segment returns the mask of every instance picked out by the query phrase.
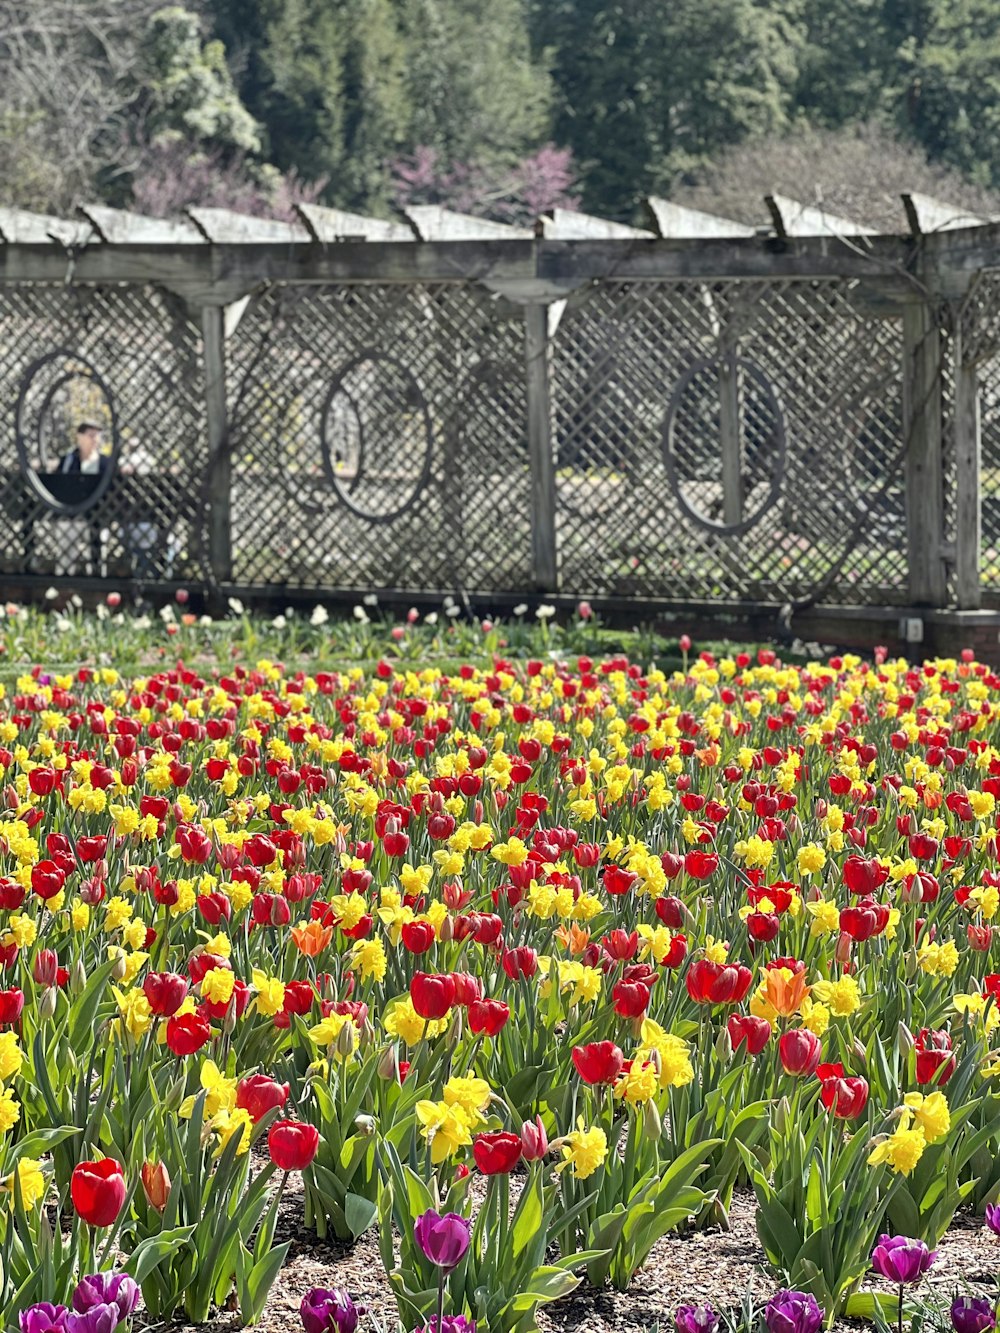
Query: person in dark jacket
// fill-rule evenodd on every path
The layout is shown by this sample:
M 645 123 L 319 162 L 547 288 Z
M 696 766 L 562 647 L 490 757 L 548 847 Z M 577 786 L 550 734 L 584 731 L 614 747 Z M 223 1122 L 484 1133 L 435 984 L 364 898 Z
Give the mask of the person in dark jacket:
M 76 446 L 62 456 L 57 471 L 62 474 L 73 473 L 103 477 L 109 469 L 111 461 L 109 457 L 101 453 L 101 442 L 102 432 L 100 426 L 90 422 L 81 422 L 76 429 Z

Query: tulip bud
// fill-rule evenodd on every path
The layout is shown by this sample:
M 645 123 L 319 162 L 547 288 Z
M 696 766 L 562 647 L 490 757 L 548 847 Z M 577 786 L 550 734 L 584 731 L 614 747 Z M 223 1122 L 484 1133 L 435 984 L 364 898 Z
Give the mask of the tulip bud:
M 222 1027 L 225 1034 L 230 1036 L 234 1031 L 237 1023 L 236 1002 L 235 992 L 228 1005 L 222 1021 Z
M 40 949 L 35 958 L 33 966 L 33 979 L 39 986 L 48 987 L 55 985 L 58 969 L 58 958 L 54 950 L 48 949 Z
M 376 1123 L 373 1117 L 369 1115 L 361 1114 L 356 1117 L 355 1122 L 355 1127 L 359 1135 L 363 1137 L 373 1137 L 376 1131 Z
M 448 1043 L 453 1046 L 457 1045 L 462 1039 L 464 1027 L 463 1015 L 463 1011 L 461 1007 L 455 1006 L 452 1010 L 448 1033 Z
M 728 1065 L 732 1059 L 733 1051 L 733 1045 L 731 1037 L 727 1027 L 723 1026 L 720 1031 L 715 1043 L 715 1052 L 720 1061 L 724 1065 Z
M 82 959 L 77 959 L 71 970 L 68 984 L 71 994 L 76 995 L 80 993 L 85 987 L 87 980 L 87 972 Z
M 41 1021 L 46 1021 L 52 1018 L 55 1012 L 58 992 L 56 986 L 49 986 L 43 993 L 38 1003 L 38 1016 Z
M 184 1099 L 186 1090 L 186 1080 L 185 1076 L 178 1076 L 168 1087 L 164 1101 L 165 1108 L 172 1114 L 177 1113 Z
M 398 1080 L 398 1059 L 395 1045 L 389 1045 L 380 1057 L 376 1067 L 377 1076 L 384 1081 L 394 1082 Z
M 914 1049 L 914 1039 L 913 1035 L 906 1024 L 900 1020 L 897 1029 L 897 1048 L 900 1054 L 905 1057 L 911 1053 Z
M 439 938 L 442 943 L 450 943 L 454 938 L 454 924 L 452 916 L 446 916 L 441 922 L 438 932 Z
M 867 1067 L 867 1052 L 863 1044 L 859 1038 L 854 1038 L 853 1047 L 857 1063 L 862 1068 Z
M 336 1038 L 335 1049 L 338 1056 L 345 1060 L 349 1059 L 354 1053 L 357 1047 L 357 1033 L 353 1022 L 347 1022 L 341 1028 Z
M 363 1054 L 373 1044 L 377 1037 L 377 1032 L 367 1014 L 360 1029 L 358 1045 Z
M 917 974 L 919 967 L 919 961 L 917 952 L 915 948 L 910 948 L 904 956 L 904 974 L 907 979 L 911 979 Z
M 162 1162 L 158 1163 L 146 1161 L 141 1168 L 141 1182 L 147 1201 L 152 1208 L 162 1214 L 167 1206 L 171 1192 L 171 1182 L 169 1174 Z
M 650 1099 L 643 1103 L 642 1113 L 643 1117 L 643 1133 L 646 1138 L 653 1141 L 658 1141 L 662 1134 L 662 1121 L 654 1100 Z
M 852 942 L 850 935 L 845 932 L 840 933 L 835 950 L 835 957 L 838 964 L 843 967 L 850 963 Z
M 773 1118 L 774 1128 L 778 1134 L 784 1136 L 788 1129 L 791 1112 L 791 1108 L 787 1096 L 783 1096 L 775 1107 Z
M 529 1161 L 538 1160 L 545 1156 L 549 1148 L 546 1131 L 540 1116 L 536 1116 L 534 1122 L 525 1121 L 521 1129 L 522 1154 L 525 1160 Z
M 115 957 L 111 971 L 111 976 L 114 981 L 119 982 L 123 980 L 127 971 L 127 962 L 123 950 Z

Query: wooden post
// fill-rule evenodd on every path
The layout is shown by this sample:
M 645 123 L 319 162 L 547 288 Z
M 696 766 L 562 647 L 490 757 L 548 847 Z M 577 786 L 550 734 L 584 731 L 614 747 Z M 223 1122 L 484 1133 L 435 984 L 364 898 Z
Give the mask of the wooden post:
M 215 580 L 221 583 L 230 581 L 232 576 L 231 527 L 231 461 L 226 399 L 224 310 L 222 306 L 202 306 L 201 323 L 204 350 L 205 400 L 210 463 L 208 478 L 208 498 L 211 509 L 209 521 L 209 561 Z
M 743 519 L 743 494 L 739 410 L 739 375 L 735 342 L 728 338 L 723 346 L 718 367 L 723 497 L 723 518 L 726 525 L 738 525 Z
M 527 426 L 532 489 L 531 514 L 533 569 L 535 587 L 543 591 L 556 591 L 558 587 L 558 563 L 557 559 L 555 465 L 553 453 L 549 358 L 548 306 L 543 304 L 529 304 L 524 307 L 527 412 Z
M 964 610 L 980 609 L 982 600 L 981 577 L 982 516 L 980 471 L 981 465 L 981 430 L 977 371 L 975 366 L 964 363 L 960 320 L 956 320 L 956 328 L 953 345 L 954 371 L 954 391 L 953 422 L 956 462 L 956 588 L 958 608 Z
M 903 311 L 903 428 L 906 445 L 905 472 L 906 516 L 910 603 L 917 606 L 944 607 L 948 595 L 944 559 L 944 498 L 942 444 L 942 363 L 940 334 L 929 303 L 916 300 Z

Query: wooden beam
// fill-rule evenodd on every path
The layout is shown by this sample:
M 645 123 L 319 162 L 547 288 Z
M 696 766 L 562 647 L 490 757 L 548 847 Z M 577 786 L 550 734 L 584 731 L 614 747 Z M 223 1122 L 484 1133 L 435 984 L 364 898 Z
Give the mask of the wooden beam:
M 531 482 L 531 524 L 534 583 L 537 590 L 554 591 L 558 588 L 558 567 L 556 525 L 555 459 L 553 450 L 548 311 L 546 305 L 527 305 L 524 310 L 527 421 Z
M 849 219 L 843 218 L 814 206 L 807 205 L 782 195 L 774 194 L 765 196 L 765 201 L 771 213 L 778 235 L 784 237 L 843 236 L 877 235 L 873 229 Z
M 98 240 L 106 244 L 143 244 L 166 245 L 205 244 L 205 237 L 190 221 L 159 219 L 98 205 L 86 204 L 79 207 L 77 212 L 92 225 Z
M 914 292 L 904 273 L 912 262 L 912 240 L 900 237 L 873 237 L 863 253 L 831 237 L 790 239 L 777 246 L 773 237 L 724 240 L 545 240 L 505 240 L 414 243 L 343 242 L 335 245 L 242 242 L 183 246 L 93 245 L 75 254 L 72 281 L 91 283 L 158 283 L 199 304 L 227 305 L 258 289 L 264 283 L 342 284 L 351 283 L 473 282 L 500 290 L 522 283 L 535 283 L 554 300 L 586 282 L 612 276 L 624 280 L 710 280 L 720 278 L 853 278 L 890 295 Z M 66 255 L 58 246 L 49 243 L 0 245 L 0 283 L 63 282 L 67 276 Z M 967 234 L 960 232 L 925 239 L 928 247 L 938 247 Z M 969 271 L 964 252 L 947 251 L 948 261 Z M 1000 234 L 990 250 L 993 266 L 1000 265 Z M 945 260 L 932 252 L 928 257 L 938 271 Z M 988 250 L 980 243 L 972 253 L 982 259 Z
M 536 220 L 535 235 L 541 238 L 568 239 L 655 239 L 655 233 L 602 218 L 570 210 L 556 208 L 541 216 Z
M 942 446 L 942 340 L 930 302 L 915 302 L 903 312 L 903 428 L 906 445 L 905 468 L 905 494 L 910 603 L 916 606 L 942 607 L 948 594 L 943 555 L 944 513 Z
M 665 239 L 692 238 L 709 238 L 716 239 L 753 237 L 759 233 L 754 228 L 736 221 L 674 203 L 656 196 L 651 196 L 644 200 L 644 206 L 655 226 L 658 235 Z
M 66 245 L 76 246 L 86 244 L 93 236 L 93 230 L 90 224 L 82 220 L 68 220 L 18 209 L 0 207 L 0 238 L 8 244 L 47 245 L 61 246 Z
M 415 206 L 402 210 L 419 241 L 446 241 L 522 239 L 531 239 L 534 234 L 532 229 L 511 226 L 452 211 L 436 205 Z
M 300 224 L 249 216 L 221 208 L 194 207 L 185 211 L 205 239 L 214 244 L 273 243 L 305 243 L 310 241 L 309 232 Z
M 920 193 L 909 193 L 901 196 L 909 228 L 914 236 L 918 236 L 976 226 L 982 226 L 999 219 L 965 210 Z
M 342 242 L 346 240 L 366 240 L 384 242 L 413 242 L 414 236 L 410 227 L 398 222 L 373 218 L 339 209 L 312 204 L 300 204 L 295 207 L 297 213 L 314 241 L 324 244 Z
M 214 579 L 223 583 L 232 577 L 231 535 L 231 452 L 228 424 L 225 362 L 225 334 L 223 310 L 217 306 L 206 306 L 200 312 L 204 361 L 206 418 L 210 459 L 207 482 L 209 506 L 209 559 Z
M 975 364 L 967 364 L 963 354 L 961 317 L 954 320 L 951 359 L 953 382 L 953 425 L 956 475 L 955 498 L 955 523 L 956 543 L 955 566 L 956 600 L 958 608 L 966 610 L 980 609 L 982 599 L 981 569 L 982 551 L 981 469 L 982 451 L 978 374 Z

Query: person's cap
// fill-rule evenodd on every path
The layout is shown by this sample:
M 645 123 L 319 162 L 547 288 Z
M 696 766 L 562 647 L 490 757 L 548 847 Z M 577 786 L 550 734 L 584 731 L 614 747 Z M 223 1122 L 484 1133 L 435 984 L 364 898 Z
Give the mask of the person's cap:
M 76 432 L 78 435 L 90 432 L 101 432 L 102 428 L 99 424 L 88 421 L 81 421 L 76 428 Z

